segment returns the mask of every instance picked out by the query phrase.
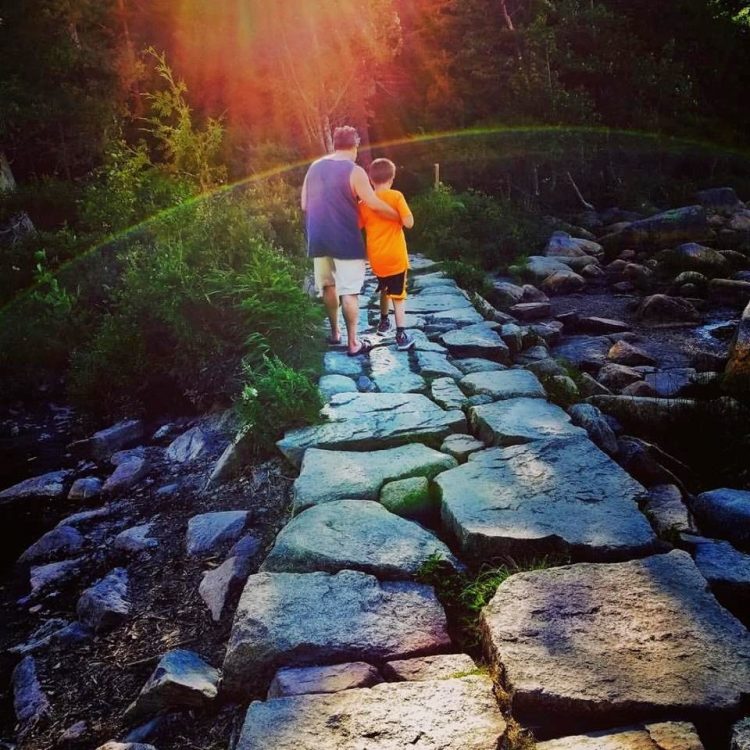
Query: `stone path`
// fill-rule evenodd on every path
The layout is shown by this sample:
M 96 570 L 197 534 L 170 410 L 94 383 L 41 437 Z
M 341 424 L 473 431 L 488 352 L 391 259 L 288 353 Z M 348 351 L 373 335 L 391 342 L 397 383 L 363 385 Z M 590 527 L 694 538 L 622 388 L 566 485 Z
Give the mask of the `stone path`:
M 366 358 L 351 359 L 336 350 L 326 353 L 321 389 L 326 399 L 322 424 L 289 432 L 277 446 L 300 471 L 294 487 L 294 517 L 281 532 L 258 574 L 249 576 L 238 606 L 223 667 L 223 690 L 243 700 L 259 685 L 270 687 L 267 698 L 250 704 L 237 747 L 241 750 L 493 750 L 516 747 L 514 721 L 535 732 L 541 748 L 701 750 L 717 726 L 726 732 L 750 691 L 750 639 L 743 625 L 717 603 L 691 557 L 659 540 L 641 509 L 648 491 L 592 442 L 592 419 L 577 422 L 552 402 L 534 372 L 543 372 L 556 326 L 508 322 L 504 314 L 485 321 L 462 291 L 427 259 L 416 257 L 407 307 L 417 346 L 408 354 L 383 345 Z M 545 568 L 512 574 L 499 588 L 480 618 L 489 669 L 481 670 L 451 642 L 446 615 L 432 588 L 414 581 L 418 568 L 437 553 L 457 569 L 512 560 L 523 564 L 551 555 Z M 562 351 L 581 364 L 604 356 L 612 343 L 603 339 L 601 351 L 587 340 L 584 346 L 570 339 Z M 362 298 L 376 318 L 374 284 L 369 280 Z M 359 393 L 356 380 L 366 374 L 377 392 Z M 550 567 L 561 553 L 573 564 Z

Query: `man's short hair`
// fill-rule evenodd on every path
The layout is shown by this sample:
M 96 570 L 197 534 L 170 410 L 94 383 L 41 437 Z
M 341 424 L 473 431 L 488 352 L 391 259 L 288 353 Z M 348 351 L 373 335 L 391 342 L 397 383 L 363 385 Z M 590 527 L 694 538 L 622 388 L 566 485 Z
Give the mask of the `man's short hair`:
M 341 126 L 334 129 L 333 137 L 333 145 L 335 150 L 350 150 L 360 145 L 360 138 L 356 128 L 349 126 Z
M 369 174 L 371 181 L 375 184 L 382 184 L 386 183 L 395 177 L 396 171 L 396 166 L 391 160 L 384 158 L 378 158 L 373 161 L 369 168 Z

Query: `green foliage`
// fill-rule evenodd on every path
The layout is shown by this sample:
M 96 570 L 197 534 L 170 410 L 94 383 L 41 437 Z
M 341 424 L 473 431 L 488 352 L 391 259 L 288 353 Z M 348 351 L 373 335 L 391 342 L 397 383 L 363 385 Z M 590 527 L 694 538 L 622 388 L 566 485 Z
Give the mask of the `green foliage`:
M 418 196 L 413 202 L 413 211 L 417 219 L 412 235 L 413 246 L 435 258 L 475 264 L 487 270 L 502 268 L 520 254 L 528 251 L 536 246 L 541 238 L 540 229 L 536 222 L 503 200 L 473 190 L 457 193 L 444 184 L 435 189 L 430 190 Z
M 505 565 L 494 567 L 483 565 L 477 573 L 456 572 L 440 553 L 435 552 L 421 565 L 417 573 L 417 581 L 434 587 L 436 594 L 446 610 L 449 620 L 457 628 L 459 642 L 463 648 L 474 649 L 480 644 L 481 634 L 479 626 L 479 616 L 482 610 L 493 597 L 499 585 L 512 574 L 526 570 L 540 570 L 567 562 L 566 560 L 546 557 L 520 565 L 512 561 Z
M 472 264 L 457 260 L 449 260 L 442 263 L 442 269 L 448 276 L 452 277 L 461 288 L 467 291 L 476 293 L 485 296 L 492 287 L 484 271 Z
M 286 430 L 314 423 L 322 406 L 322 399 L 317 387 L 308 375 L 289 366 L 275 356 L 263 356 L 260 366 L 254 368 L 246 367 L 246 381 L 237 404 L 237 409 L 247 431 L 253 448 L 259 453 L 270 453 L 274 448 L 275 442 L 282 437 Z

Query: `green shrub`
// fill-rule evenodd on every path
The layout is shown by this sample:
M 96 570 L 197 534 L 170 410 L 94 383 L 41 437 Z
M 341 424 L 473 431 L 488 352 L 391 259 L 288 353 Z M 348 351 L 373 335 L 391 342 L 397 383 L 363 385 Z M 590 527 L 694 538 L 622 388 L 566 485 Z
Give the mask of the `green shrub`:
M 290 367 L 276 357 L 264 357 L 261 365 L 256 369 L 246 368 L 247 380 L 237 404 L 237 410 L 250 437 L 251 446 L 259 453 L 270 453 L 274 448 L 275 442 L 282 437 L 286 430 L 315 423 L 322 405 L 322 399 L 317 387 L 307 375 Z
M 442 269 L 448 276 L 452 277 L 461 288 L 467 291 L 476 293 L 485 296 L 492 287 L 487 278 L 485 271 L 469 263 L 463 261 L 451 260 L 443 262 Z

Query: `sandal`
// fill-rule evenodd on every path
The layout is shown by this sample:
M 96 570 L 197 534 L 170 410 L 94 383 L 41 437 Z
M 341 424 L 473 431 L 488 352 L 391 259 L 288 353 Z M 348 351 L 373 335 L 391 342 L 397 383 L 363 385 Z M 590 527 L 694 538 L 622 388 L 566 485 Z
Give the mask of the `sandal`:
M 337 347 L 342 345 L 342 339 L 340 335 L 337 339 L 329 334 L 326 338 L 325 343 L 330 347 Z
M 346 351 L 349 357 L 354 357 L 362 355 L 367 355 L 374 348 L 372 343 L 368 340 L 364 338 L 360 340 L 360 348 L 355 352 Z

